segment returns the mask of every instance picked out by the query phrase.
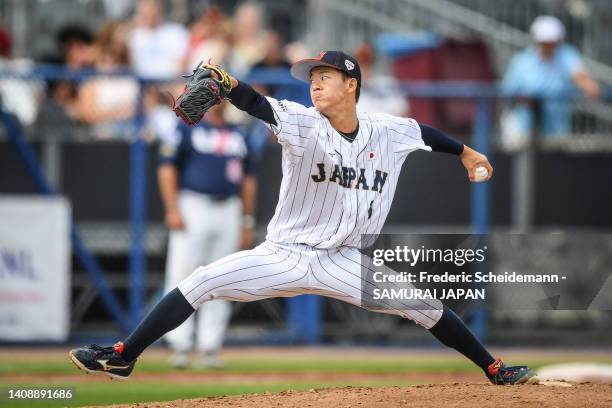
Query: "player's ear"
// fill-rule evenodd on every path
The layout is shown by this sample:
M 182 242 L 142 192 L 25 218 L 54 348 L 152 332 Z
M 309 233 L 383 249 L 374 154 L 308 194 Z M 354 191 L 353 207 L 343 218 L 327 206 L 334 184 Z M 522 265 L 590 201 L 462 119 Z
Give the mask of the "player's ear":
M 347 77 L 348 81 L 346 81 L 347 85 L 347 91 L 354 92 L 356 91 L 357 85 L 357 81 L 355 78 Z

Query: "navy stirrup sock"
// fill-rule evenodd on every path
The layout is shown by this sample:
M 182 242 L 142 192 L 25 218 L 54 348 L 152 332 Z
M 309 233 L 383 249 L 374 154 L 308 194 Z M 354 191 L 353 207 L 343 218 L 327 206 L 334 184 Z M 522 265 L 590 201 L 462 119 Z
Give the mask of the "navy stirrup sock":
M 473 334 L 461 319 L 448 307 L 444 306 L 442 316 L 438 322 L 429 330 L 438 340 L 447 346 L 455 349 L 475 363 L 486 373 L 489 365 L 496 361 Z
M 137 358 L 145 349 L 158 339 L 168 332 L 174 329 L 184 322 L 187 318 L 193 314 L 195 310 L 179 290 L 180 289 L 176 288 L 163 297 L 160 301 L 131 334 L 124 341 L 122 356 L 126 362 L 130 362 Z

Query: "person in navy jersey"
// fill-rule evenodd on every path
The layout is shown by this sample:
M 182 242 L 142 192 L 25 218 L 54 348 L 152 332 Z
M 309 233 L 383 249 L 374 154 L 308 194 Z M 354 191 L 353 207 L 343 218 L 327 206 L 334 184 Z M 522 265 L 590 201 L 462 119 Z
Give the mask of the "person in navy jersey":
M 256 183 L 253 154 L 240 127 L 225 122 L 223 114 L 226 102 L 211 109 L 201 123 L 193 128 L 180 124 L 169 134 L 163 136 L 160 148 L 160 164 L 158 170 L 158 182 L 165 210 L 165 222 L 170 230 L 165 286 L 169 291 L 199 266 L 208 264 L 240 249 L 247 249 L 251 247 L 253 236 Z M 167 334 L 166 338 L 173 352 L 171 362 L 178 367 L 184 367 L 190 364 L 190 354 L 195 345 L 200 355 L 198 364 L 207 367 L 215 367 L 223 364 L 218 355 L 231 314 L 231 303 L 226 300 L 215 300 L 199 311 L 198 315 L 189 319 L 175 330 Z M 194 330 L 197 338 L 194 343 Z

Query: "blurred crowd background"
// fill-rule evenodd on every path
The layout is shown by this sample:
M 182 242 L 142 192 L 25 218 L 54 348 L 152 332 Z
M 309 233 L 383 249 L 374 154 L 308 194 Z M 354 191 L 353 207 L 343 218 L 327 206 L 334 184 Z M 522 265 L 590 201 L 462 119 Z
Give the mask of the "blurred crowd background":
M 45 127 L 76 125 L 90 126 L 93 132 L 86 135 L 101 138 L 134 138 L 133 120 L 137 112 L 141 80 L 149 80 L 151 86 L 143 86 L 144 110 L 153 126 L 164 126 L 166 117 L 156 109 L 161 105 L 167 107 L 171 102 L 167 93 L 178 94 L 182 88 L 179 75 L 188 73 L 202 61 L 221 65 L 241 79 L 261 68 L 288 69 L 292 62 L 309 54 L 306 45 L 299 41 L 287 41 L 293 37 L 288 29 L 294 10 L 288 9 L 270 16 L 262 4 L 214 4 L 181 1 L 177 2 L 149 1 L 126 2 L 60 1 L 47 2 L 3 2 L 5 26 L 0 29 L 1 67 L 8 72 L 26 76 L 34 74 L 37 78 L 5 78 L 0 87 L 4 108 L 17 116 L 23 125 Z M 56 18 L 37 28 L 17 25 L 19 13 L 24 13 L 29 22 Z M 57 78 L 60 68 L 65 77 L 74 71 L 76 78 Z M 247 119 L 234 111 L 233 120 L 243 122 Z M 30 44 L 20 48 L 24 37 L 29 38 Z
M 5 73 L 0 88 L 3 106 L 27 126 L 83 125 L 89 128 L 84 137 L 133 139 L 133 119 L 138 114 L 139 80 L 167 81 L 143 88 L 142 93 L 151 139 L 171 120 L 158 107 L 171 104 L 168 93 L 180 93 L 179 75 L 188 73 L 201 61 L 214 61 L 239 78 L 256 83 L 262 71 L 277 70 L 271 77 L 263 75 L 264 82 L 278 82 L 291 63 L 324 49 L 341 49 L 354 53 L 365 69 L 365 91 L 359 108 L 414 116 L 420 120 L 464 135 L 472 126 L 473 109 L 470 101 L 417 99 L 410 108 L 409 95 L 398 87 L 398 81 L 465 81 L 490 82 L 501 79 L 501 89 L 508 94 L 556 99 L 543 104 L 540 126 L 542 134 L 558 140 L 571 134 L 584 136 L 574 149 L 594 144 L 607 146 L 606 134 L 612 127 L 610 106 L 599 102 L 612 82 L 612 52 L 605 39 L 610 33 L 606 22 L 611 16 L 605 1 L 567 0 L 542 0 L 510 5 L 506 2 L 452 1 L 427 2 L 412 0 L 358 1 L 353 8 L 349 2 L 293 1 L 230 2 L 169 0 L 145 1 L 62 0 L 16 2 L 8 0 L 0 1 L 0 65 Z M 499 102 L 496 139 L 505 149 L 519 149 L 532 128 L 533 116 L 504 102 Z M 309 103 L 306 89 L 269 85 L 258 89 L 274 96 Z M 254 128 L 254 123 L 231 108 L 227 113 L 229 120 Z M 60 78 L 53 69 L 59 67 L 81 75 L 76 79 Z M 542 59 L 530 51 L 535 44 L 549 56 Z M 256 130 L 253 143 L 261 148 L 264 138 Z M 576 97 L 584 95 L 591 100 L 589 104 Z M 22 78 L 9 78 L 9 71 Z M 546 17 L 535 25 L 537 16 Z
M 469 144 L 482 134 L 496 168 L 496 178 L 490 187 L 488 222 L 493 228 L 517 231 L 609 231 L 612 227 L 611 196 L 612 110 L 610 103 L 612 77 L 612 8 L 607 0 L 265 0 L 258 1 L 118 0 L 0 0 L 0 105 L 3 113 L 16 118 L 53 188 L 70 201 L 73 216 L 88 248 L 104 268 L 112 289 L 127 303 L 131 286 L 125 272 L 133 260 L 133 182 L 129 182 L 134 156 L 129 152 L 135 141 L 145 141 L 144 197 L 146 207 L 142 249 L 146 262 L 146 277 L 142 282 L 146 305 L 158 299 L 163 280 L 167 232 L 155 174 L 158 148 L 178 124 L 170 106 L 184 84 L 183 74 L 188 74 L 201 61 L 212 61 L 265 94 L 310 105 L 308 86 L 289 77 L 290 64 L 325 49 L 340 49 L 354 54 L 360 63 L 364 80 L 358 109 L 408 116 L 443 129 Z M 416 156 L 405 168 L 387 230 L 464 231 L 473 223 L 475 200 L 452 158 Z M 563 331 L 568 342 L 581 342 L 583 329 L 604 343 L 611 329 L 609 313 L 553 314 L 531 312 L 489 315 L 492 341 L 529 341 Z M 223 113 L 225 122 L 241 126 L 258 162 L 255 243 L 262 240 L 276 203 L 280 178 L 280 149 L 265 126 L 230 106 Z M 387 316 L 366 316 L 337 302 L 326 300 L 322 309 L 323 339 L 337 341 L 418 339 L 418 334 Z M 99 289 L 76 260 L 72 265 L 70 327 L 73 334 L 114 332 L 117 328 L 100 296 Z M 282 300 L 268 300 L 249 306 L 235 305 L 235 324 L 229 334 L 241 339 L 269 328 L 285 327 L 287 312 Z M 33 194 L 39 190 L 22 158 L 13 151 L 6 128 L 0 125 L 0 195 Z M 601 242 L 602 267 L 609 267 L 609 246 Z M 568 234 L 560 244 L 572 247 L 581 236 Z

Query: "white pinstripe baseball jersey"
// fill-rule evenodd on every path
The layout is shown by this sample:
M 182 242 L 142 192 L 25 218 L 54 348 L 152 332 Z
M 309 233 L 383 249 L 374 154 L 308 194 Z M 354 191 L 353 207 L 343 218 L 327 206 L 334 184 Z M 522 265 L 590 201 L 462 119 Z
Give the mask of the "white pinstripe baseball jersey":
M 279 142 L 283 146 L 282 167 L 283 175 L 278 202 L 275 213 L 268 226 L 267 240 L 278 243 L 289 243 L 304 244 L 318 248 L 331 248 L 345 246 L 362 248 L 371 244 L 381 230 L 390 209 L 402 165 L 408 154 L 418 149 L 432 151 L 423 141 L 419 125 L 414 119 L 397 117 L 382 113 L 372 114 L 358 112 L 359 132 L 352 143 L 345 139 L 331 125 L 328 119 L 313 107 L 307 108 L 297 103 L 267 98 L 274 110 L 277 126 L 271 126 Z M 362 237 L 365 233 L 370 238 L 368 242 L 362 242 Z

